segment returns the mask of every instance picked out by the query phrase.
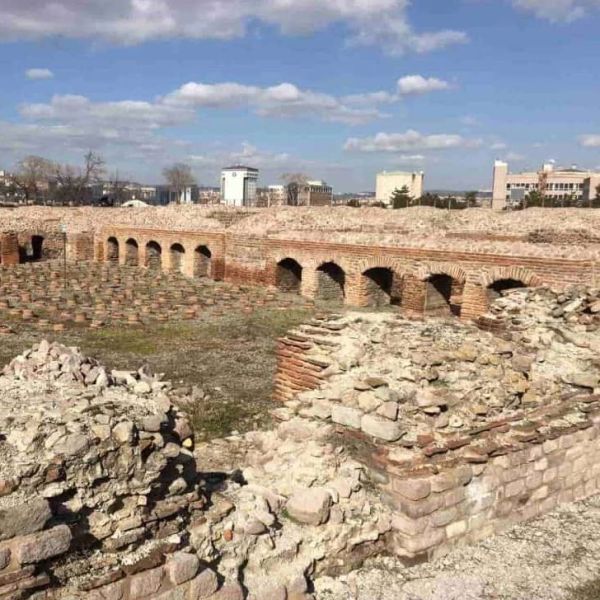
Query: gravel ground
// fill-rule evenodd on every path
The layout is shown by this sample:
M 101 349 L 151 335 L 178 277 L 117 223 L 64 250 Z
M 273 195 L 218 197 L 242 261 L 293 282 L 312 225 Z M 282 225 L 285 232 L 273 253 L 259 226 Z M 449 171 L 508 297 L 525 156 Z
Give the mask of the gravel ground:
M 410 568 L 403 567 L 397 560 L 387 557 L 375 559 L 361 569 L 336 579 L 322 578 L 316 581 L 317 600 L 600 600 L 600 495 L 584 501 L 563 506 L 548 514 L 473 546 L 461 547 L 444 557 L 429 563 Z

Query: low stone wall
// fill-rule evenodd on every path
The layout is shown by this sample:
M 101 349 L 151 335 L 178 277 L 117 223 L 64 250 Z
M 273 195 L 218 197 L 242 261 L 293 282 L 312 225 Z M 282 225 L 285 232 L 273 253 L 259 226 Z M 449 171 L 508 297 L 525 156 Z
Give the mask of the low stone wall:
M 600 398 L 587 396 L 577 399 L 584 402 L 590 419 L 573 426 L 554 431 L 547 436 L 529 435 L 533 441 L 498 447 L 491 454 L 475 453 L 468 457 L 461 456 L 413 468 L 379 456 L 373 457 L 384 500 L 393 509 L 392 526 L 394 531 L 390 547 L 397 555 L 410 558 L 421 557 L 431 558 L 446 552 L 458 544 L 475 542 L 495 534 L 516 524 L 552 510 L 557 505 L 583 499 L 600 491 Z M 486 434 L 482 432 L 472 437 L 474 443 Z M 507 428 L 507 424 L 497 426 Z

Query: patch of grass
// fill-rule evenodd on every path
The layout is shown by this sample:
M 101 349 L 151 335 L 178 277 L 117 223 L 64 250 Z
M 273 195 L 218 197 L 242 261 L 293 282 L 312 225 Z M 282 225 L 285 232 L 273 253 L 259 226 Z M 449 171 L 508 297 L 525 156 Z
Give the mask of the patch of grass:
M 269 423 L 269 409 L 275 407 L 271 399 L 276 360 L 276 340 L 290 329 L 310 318 L 312 311 L 302 308 L 263 308 L 248 315 L 238 312 L 218 316 L 208 313 L 200 320 L 148 325 L 112 327 L 96 330 L 84 328 L 71 328 L 60 334 L 44 333 L 18 325 L 18 335 L 3 336 L 0 346 L 0 366 L 44 337 L 50 340 L 80 347 L 85 354 L 93 356 L 110 368 L 134 370 L 146 363 L 153 371 L 164 374 L 164 378 L 173 382 L 174 386 L 197 386 L 209 393 L 209 398 L 196 401 L 188 410 L 198 439 L 209 439 L 226 435 L 235 430 L 241 432 Z

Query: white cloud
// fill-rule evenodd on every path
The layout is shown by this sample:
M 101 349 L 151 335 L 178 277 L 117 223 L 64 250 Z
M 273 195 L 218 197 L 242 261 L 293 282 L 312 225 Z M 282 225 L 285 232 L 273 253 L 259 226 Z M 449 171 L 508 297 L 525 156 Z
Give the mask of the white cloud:
M 532 13 L 537 17 L 552 22 L 571 22 L 583 17 L 589 9 L 596 9 L 600 8 L 600 0 L 512 0 L 513 5 L 517 8 Z
M 420 75 L 409 75 L 399 79 L 397 83 L 397 87 L 399 95 L 403 96 L 424 94 L 436 91 L 446 90 L 450 88 L 450 84 L 447 82 L 437 78 L 426 78 Z
M 444 134 L 426 135 L 414 130 L 409 130 L 403 133 L 386 133 L 380 132 L 373 137 L 361 138 L 349 138 L 344 145 L 344 150 L 363 152 L 398 152 L 428 150 L 441 150 L 462 147 L 474 147 L 480 145 L 481 141 L 467 139 L 457 134 Z
M 365 106 L 369 104 L 373 105 L 378 102 L 374 99 L 369 102 L 364 102 L 362 107 L 351 106 L 342 99 L 326 94 L 309 90 L 303 90 L 290 83 L 282 83 L 278 85 L 264 88 L 233 83 L 209 84 L 188 82 L 162 100 L 165 106 L 196 108 L 206 107 L 215 108 L 230 108 L 251 107 L 261 116 L 292 117 L 303 116 L 316 117 L 328 121 L 350 124 L 361 124 L 385 116 L 374 106 Z
M 579 137 L 579 141 L 581 146 L 589 148 L 600 148 L 600 134 L 587 134 Z
M 495 142 L 497 143 L 493 143 L 490 147 L 491 150 L 504 150 L 508 147 L 506 143 L 502 142 Z
M 32 80 L 37 80 L 52 79 L 54 76 L 53 72 L 49 69 L 45 68 L 31 68 L 27 70 L 26 69 L 25 74 L 26 78 Z
M 124 44 L 134 44 L 157 39 L 190 38 L 230 39 L 244 35 L 249 23 L 258 22 L 275 27 L 285 35 L 309 34 L 326 28 L 334 24 L 342 24 L 347 29 L 351 43 L 380 46 L 394 55 L 409 52 L 425 53 L 458 43 L 464 43 L 467 39 L 463 32 L 451 30 L 416 32 L 407 18 L 408 0 L 120 0 L 57 0 L 50 2 L 43 0 L 4 0 L 2 4 L 2 19 L 0 23 L 0 39 L 36 39 L 54 36 L 77 38 L 99 39 Z

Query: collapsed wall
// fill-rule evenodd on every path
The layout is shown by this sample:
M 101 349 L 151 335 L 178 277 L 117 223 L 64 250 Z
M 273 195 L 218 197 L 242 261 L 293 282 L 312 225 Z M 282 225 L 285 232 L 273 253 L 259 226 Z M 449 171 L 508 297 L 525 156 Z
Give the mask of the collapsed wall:
M 284 412 L 334 424 L 341 439 L 357 448 L 357 458 L 367 466 L 393 516 L 389 546 L 397 555 L 409 558 L 445 552 L 457 543 L 471 542 L 570 501 L 592 495 L 600 489 L 600 426 L 599 351 L 600 293 L 596 290 L 574 289 L 563 293 L 537 289 L 514 291 L 497 300 L 488 316 L 501 336 L 466 325 L 443 320 L 409 321 L 396 315 L 353 314 L 311 321 L 280 341 L 276 396 L 284 402 Z
M 73 348 L 43 341 L 9 362 L 0 378 L 0 599 L 141 600 L 311 600 L 307 576 L 348 569 L 366 555 L 380 551 L 391 524 L 389 511 L 365 484 L 365 469 L 342 448 L 331 443 L 332 426 L 291 417 L 272 430 L 236 436 L 195 448 L 192 431 L 181 407 L 191 400 L 142 367 L 139 371 L 112 371 Z

